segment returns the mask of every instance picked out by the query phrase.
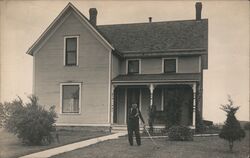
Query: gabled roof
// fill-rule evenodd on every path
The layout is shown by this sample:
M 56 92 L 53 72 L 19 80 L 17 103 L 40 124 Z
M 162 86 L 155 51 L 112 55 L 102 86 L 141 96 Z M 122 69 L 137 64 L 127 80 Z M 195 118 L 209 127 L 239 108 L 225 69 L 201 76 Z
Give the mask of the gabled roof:
M 170 51 L 172 52 L 176 50 L 178 51 L 183 50 L 206 50 L 208 43 L 208 19 L 203 19 L 201 20 L 194 20 L 172 21 L 162 22 L 140 23 L 128 24 L 106 25 L 99 25 L 98 29 L 102 34 L 119 52 L 124 53 L 143 52 L 141 53 L 155 52 Z
M 87 18 L 71 3 L 68 3 L 68 4 L 54 20 L 49 26 L 42 34 L 37 40 L 28 50 L 26 53 L 32 55 L 37 49 L 39 45 L 43 44 L 44 40 L 46 40 L 48 36 L 50 36 L 53 32 L 52 30 L 57 27 L 55 26 L 59 24 L 57 23 L 60 23 L 60 19 L 61 21 L 65 15 L 66 16 L 68 12 L 72 11 L 78 15 L 80 16 L 81 20 L 83 20 L 92 31 L 103 41 L 105 45 L 113 50 L 114 50 L 113 46 L 97 31 L 95 27 L 92 26 Z
M 190 20 L 172 21 L 160 22 L 142 23 L 122 24 L 106 25 L 92 26 L 87 18 L 75 7 L 70 3 L 68 4 L 38 39 L 29 49 L 26 53 L 31 55 L 39 49 L 49 35 L 51 35 L 53 31 L 52 31 L 69 11 L 73 11 L 75 13 L 80 16 L 80 17 L 106 46 L 110 48 L 120 55 L 125 56 L 123 57 L 137 56 L 141 54 L 145 56 L 152 54 L 157 54 L 159 55 L 167 53 L 168 55 L 183 54 L 187 55 L 192 54 L 207 54 L 208 42 L 208 19 L 196 20 Z

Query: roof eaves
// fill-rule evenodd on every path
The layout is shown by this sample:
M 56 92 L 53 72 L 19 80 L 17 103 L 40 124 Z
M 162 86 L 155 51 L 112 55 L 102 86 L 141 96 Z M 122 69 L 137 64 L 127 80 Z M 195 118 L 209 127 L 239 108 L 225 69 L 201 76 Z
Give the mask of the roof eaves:
M 33 50 L 35 47 L 39 42 L 48 32 L 57 21 L 68 8 L 74 6 L 69 2 L 67 5 L 60 13 L 52 22 L 46 29 L 39 37 L 32 45 L 28 50 L 26 53 L 26 54 L 33 55 L 33 51 L 35 50 Z
M 73 5 L 70 3 L 72 6 L 72 7 L 75 11 L 76 12 L 77 12 L 79 16 L 83 18 L 85 20 L 92 30 L 94 30 L 95 34 L 96 32 L 97 34 L 112 50 L 116 50 L 115 49 L 105 37 L 104 39 L 104 36 L 100 33 L 96 27 L 94 27 L 86 17 Z
M 185 55 L 185 56 L 188 55 L 186 56 L 193 55 L 198 55 L 207 54 L 207 50 L 204 48 L 200 49 L 191 49 L 175 50 L 170 50 L 172 51 L 168 50 L 164 51 L 165 50 L 156 51 L 152 51 L 148 52 L 150 51 L 145 52 L 141 51 L 126 51 L 122 52 L 123 56 L 126 57 L 151 57 L 168 56 Z
M 120 75 L 111 80 L 113 81 L 111 82 L 140 82 L 157 81 L 199 81 L 200 79 L 200 73 L 179 73 L 175 74 L 168 74 L 170 75 L 162 74 L 146 74 L 128 75 Z
M 146 51 L 142 51 L 138 50 L 134 51 L 123 51 L 121 52 L 125 54 L 136 53 L 154 53 L 169 52 L 195 52 L 204 51 L 207 49 L 205 48 L 193 48 L 191 49 L 174 49 L 160 50 Z
M 113 50 L 115 50 L 113 46 L 104 38 L 94 26 L 90 24 L 89 20 L 76 8 L 73 4 L 69 2 L 67 5 L 53 21 L 47 28 L 39 37 L 32 45 L 27 51 L 26 54 L 32 55 L 33 57 L 34 50 L 36 46 L 40 41 L 48 32 L 65 12 L 66 12 L 69 7 L 70 7 L 83 19 L 85 20 L 88 25 L 102 40 Z
M 167 79 L 165 80 L 137 80 L 123 81 L 112 81 L 112 83 L 120 83 L 118 84 L 123 83 L 166 83 L 164 84 L 169 83 L 184 82 L 195 82 L 199 81 L 198 79 L 186 80 L 173 80 Z

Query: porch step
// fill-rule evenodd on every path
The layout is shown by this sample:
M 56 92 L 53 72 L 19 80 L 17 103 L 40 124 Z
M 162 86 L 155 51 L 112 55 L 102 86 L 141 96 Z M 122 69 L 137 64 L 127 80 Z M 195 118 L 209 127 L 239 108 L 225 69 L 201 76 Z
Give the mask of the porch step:
M 127 132 L 127 126 L 125 125 L 112 125 L 111 128 L 111 133 L 116 133 Z
M 127 132 L 127 125 L 112 125 L 111 128 L 111 133 L 116 133 Z M 140 126 L 140 132 L 143 132 L 144 128 L 143 130 L 143 126 Z M 148 128 L 150 127 L 145 127 Z M 160 128 L 162 128 L 161 126 Z

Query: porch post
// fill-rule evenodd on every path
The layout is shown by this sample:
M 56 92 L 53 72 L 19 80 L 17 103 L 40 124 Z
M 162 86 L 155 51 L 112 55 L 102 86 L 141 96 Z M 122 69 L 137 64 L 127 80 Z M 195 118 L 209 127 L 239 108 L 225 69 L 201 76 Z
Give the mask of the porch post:
M 192 121 L 192 125 L 195 129 L 196 123 L 196 83 L 194 83 L 192 87 L 193 91 L 193 116 L 192 119 L 193 117 Z
M 111 117 L 110 115 L 111 119 L 111 124 L 113 124 L 113 120 L 114 106 L 114 91 L 116 86 L 114 85 L 112 85 L 111 92 Z
M 150 90 L 150 107 L 152 107 L 153 103 L 153 92 L 155 87 L 154 84 L 150 84 L 149 88 Z

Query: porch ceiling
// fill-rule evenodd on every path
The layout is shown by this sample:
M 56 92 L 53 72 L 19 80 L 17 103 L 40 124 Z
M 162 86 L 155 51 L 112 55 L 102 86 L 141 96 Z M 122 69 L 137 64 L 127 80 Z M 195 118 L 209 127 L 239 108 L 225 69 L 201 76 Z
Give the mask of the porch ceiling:
M 175 81 L 173 82 L 180 81 L 186 82 L 191 81 L 200 81 L 201 77 L 201 74 L 199 73 L 177 73 L 175 74 L 142 74 L 124 75 L 120 75 L 116 77 L 112 80 L 113 83 L 128 82 L 164 82 L 168 82 Z

